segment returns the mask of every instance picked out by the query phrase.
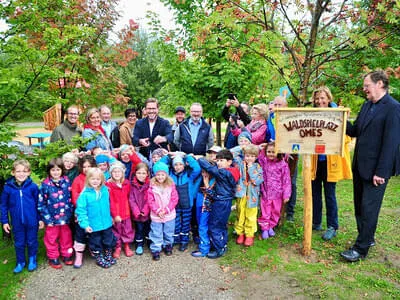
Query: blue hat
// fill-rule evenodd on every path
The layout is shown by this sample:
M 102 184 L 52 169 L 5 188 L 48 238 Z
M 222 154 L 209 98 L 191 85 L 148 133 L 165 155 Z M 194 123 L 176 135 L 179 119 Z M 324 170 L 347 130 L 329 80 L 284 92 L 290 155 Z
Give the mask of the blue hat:
M 180 163 L 184 164 L 184 160 L 182 156 L 178 155 L 174 157 L 172 161 L 172 165 L 174 166 L 175 164 Z
M 169 174 L 169 170 L 168 165 L 164 163 L 159 161 L 160 162 L 155 163 L 153 167 L 153 173 L 156 174 L 161 171 L 166 172 L 164 173 Z
M 96 163 L 96 164 L 107 163 L 109 162 L 109 156 L 108 156 L 104 154 L 100 154 L 95 157 Z
M 251 143 L 252 141 L 251 133 L 249 131 L 245 130 L 241 132 L 238 137 L 238 142 L 241 138 L 245 138 L 248 139 Z

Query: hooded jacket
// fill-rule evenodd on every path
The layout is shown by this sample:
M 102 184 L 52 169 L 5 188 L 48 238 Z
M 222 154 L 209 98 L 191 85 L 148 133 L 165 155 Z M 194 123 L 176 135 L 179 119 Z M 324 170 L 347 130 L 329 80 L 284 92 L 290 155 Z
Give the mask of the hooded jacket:
M 6 181 L 1 197 L 1 221 L 3 225 L 9 223 L 8 218 L 8 213 L 10 213 L 11 219 L 11 225 L 16 228 L 21 225 L 36 226 L 38 225 L 39 217 L 37 207 L 38 202 L 39 188 L 29 177 L 23 182 L 21 186 L 17 184 L 13 176 Z

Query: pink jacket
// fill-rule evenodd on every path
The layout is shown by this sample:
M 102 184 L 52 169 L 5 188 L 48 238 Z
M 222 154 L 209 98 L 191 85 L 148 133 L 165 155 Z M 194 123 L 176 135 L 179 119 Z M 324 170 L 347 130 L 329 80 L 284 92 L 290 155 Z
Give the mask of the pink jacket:
M 150 184 L 150 188 L 148 190 L 148 199 L 151 212 L 150 213 L 151 221 L 159 223 L 164 223 L 175 219 L 176 215 L 175 207 L 178 203 L 179 197 L 174 183 L 168 187 L 161 187 L 156 185 Z M 162 210 L 165 214 L 165 218 L 160 218 L 158 215 Z
M 265 142 L 266 138 L 266 132 L 267 128 L 266 121 L 264 120 L 258 121 L 252 120 L 245 128 L 250 132 L 252 139 L 252 144 L 259 145 Z M 232 129 L 232 134 L 237 137 L 241 133 L 241 129 L 239 128 L 234 128 L 236 129 Z
M 258 158 L 259 163 L 263 170 L 263 175 L 264 181 L 261 185 L 262 199 L 265 200 L 280 200 L 289 199 L 291 195 L 291 182 L 289 166 L 285 160 L 280 161 L 276 159 L 272 161 L 267 158 L 264 151 L 260 151 Z

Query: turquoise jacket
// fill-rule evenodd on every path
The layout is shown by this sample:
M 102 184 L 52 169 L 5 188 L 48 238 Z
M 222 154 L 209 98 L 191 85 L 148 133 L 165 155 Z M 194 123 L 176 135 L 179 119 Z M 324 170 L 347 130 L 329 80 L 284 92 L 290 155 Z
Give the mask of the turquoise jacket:
M 93 232 L 104 230 L 110 228 L 112 225 L 112 219 L 110 209 L 110 198 L 108 188 L 103 184 L 98 192 L 96 190 L 90 187 L 85 187 L 82 192 L 79 196 L 77 202 L 77 206 L 75 212 L 79 224 L 81 228 L 85 229 L 90 226 L 93 230 Z

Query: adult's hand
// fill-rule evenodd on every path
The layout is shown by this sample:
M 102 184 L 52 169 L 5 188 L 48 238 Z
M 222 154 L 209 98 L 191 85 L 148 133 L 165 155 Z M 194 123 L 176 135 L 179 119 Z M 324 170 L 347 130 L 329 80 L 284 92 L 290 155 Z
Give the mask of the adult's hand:
M 167 141 L 166 137 L 158 135 L 154 138 L 153 142 L 156 144 L 159 144 L 167 142 Z
M 373 184 L 376 186 L 380 185 L 385 183 L 385 178 L 380 177 L 376 175 L 374 175 L 373 178 Z
M 236 108 L 240 106 L 240 103 L 238 99 L 234 96 L 234 100 L 231 101 L 233 102 L 231 102 Z
M 143 139 L 139 139 L 139 144 L 142 146 L 146 147 L 150 146 L 149 138 L 141 138 Z

